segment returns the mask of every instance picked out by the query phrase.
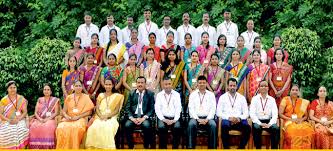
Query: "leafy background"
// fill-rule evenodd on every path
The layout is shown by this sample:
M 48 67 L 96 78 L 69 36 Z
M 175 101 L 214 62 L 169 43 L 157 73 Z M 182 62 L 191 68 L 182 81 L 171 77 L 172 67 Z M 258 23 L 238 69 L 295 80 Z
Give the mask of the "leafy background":
M 232 10 L 232 20 L 238 24 L 239 32 L 246 31 L 246 22 L 249 18 L 255 21 L 255 29 L 263 38 L 264 49 L 267 49 L 272 46 L 272 39 L 275 34 L 281 34 L 283 38 L 283 45 L 290 53 L 290 62 L 294 67 L 293 82 L 297 83 L 302 86 L 304 97 L 311 100 L 315 98 L 318 87 L 324 84 L 328 89 L 331 98 L 333 93 L 333 50 L 332 46 L 333 38 L 333 0 L 287 0 L 267 1 L 251 0 L 247 1 L 235 0 L 194 0 L 190 1 L 180 0 L 164 0 L 158 1 L 148 0 L 144 1 L 134 0 L 115 0 L 109 1 L 99 0 L 89 1 L 67 0 L 56 1 L 52 0 L 22 0 L 18 1 L 2 0 L 0 4 L 0 62 L 0 82 L 0 93 L 3 97 L 6 92 L 5 83 L 9 80 L 16 80 L 19 84 L 19 92 L 25 96 L 30 102 L 32 109 L 37 98 L 40 94 L 40 89 L 45 82 L 51 83 L 54 88 L 54 94 L 58 97 L 62 96 L 60 88 L 61 73 L 65 66 L 62 61 L 64 54 L 71 46 L 71 42 L 75 35 L 77 27 L 83 23 L 83 13 L 87 10 L 93 14 L 93 22 L 100 28 L 106 24 L 106 16 L 110 13 L 114 15 L 117 26 L 124 28 L 127 16 L 133 16 L 136 26 L 143 21 L 143 9 L 145 5 L 150 5 L 152 9 L 152 20 L 161 27 L 163 18 L 166 14 L 172 17 L 171 25 L 176 29 L 182 22 L 182 15 L 185 11 L 190 13 L 192 24 L 196 27 L 200 25 L 203 12 L 208 12 L 211 16 L 210 24 L 215 27 L 223 21 L 223 9 L 227 7 Z

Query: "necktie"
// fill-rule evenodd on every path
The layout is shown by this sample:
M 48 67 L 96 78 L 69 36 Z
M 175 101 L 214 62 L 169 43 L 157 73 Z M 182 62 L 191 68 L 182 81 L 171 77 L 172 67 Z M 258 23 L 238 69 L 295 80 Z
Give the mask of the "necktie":
M 138 117 L 141 118 L 142 112 L 141 114 L 142 102 L 142 93 L 140 93 L 139 98 L 139 102 L 138 106 L 139 104 L 138 109 Z

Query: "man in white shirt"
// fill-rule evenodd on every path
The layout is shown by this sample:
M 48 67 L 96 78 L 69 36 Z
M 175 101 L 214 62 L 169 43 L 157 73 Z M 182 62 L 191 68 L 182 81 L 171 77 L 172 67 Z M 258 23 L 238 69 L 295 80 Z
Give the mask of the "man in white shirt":
M 91 42 L 91 35 L 95 33 L 99 34 L 99 29 L 96 25 L 91 22 L 92 21 L 92 17 L 90 13 L 89 12 L 85 12 L 84 15 L 84 19 L 85 23 L 80 25 L 77 30 L 76 37 L 80 37 L 81 39 L 81 46 L 85 48 L 86 47 L 90 46 Z
M 190 33 L 192 37 L 192 45 L 196 45 L 195 41 L 196 39 L 196 34 L 195 36 L 196 28 L 189 24 L 190 23 L 190 19 L 189 12 L 188 14 L 187 12 L 183 14 L 183 25 L 179 26 L 177 29 L 178 41 L 178 45 L 183 46 L 185 46 L 185 35 L 186 33 Z
M 197 133 L 197 128 L 198 126 L 202 126 L 206 128 L 208 133 L 208 149 L 216 149 L 217 147 L 216 141 L 217 137 L 216 123 L 215 123 L 214 119 L 216 108 L 216 101 L 214 93 L 207 90 L 206 88 L 207 80 L 205 76 L 199 76 L 197 80 L 198 82 L 198 89 L 197 89 L 190 94 L 189 98 L 189 102 L 188 106 L 190 118 L 191 118 L 188 124 L 188 135 L 189 139 L 188 146 L 189 149 L 195 149 Z
M 203 32 L 207 32 L 209 35 L 209 45 L 215 46 L 215 45 L 217 41 L 215 40 L 216 38 L 216 31 L 215 27 L 209 25 L 209 23 L 210 17 L 208 13 L 204 13 L 202 19 L 203 24 L 200 26 L 196 28 L 196 44 L 197 46 L 201 44 L 201 36 Z
M 267 130 L 270 134 L 271 140 L 271 148 L 274 149 L 278 149 L 278 147 L 280 136 L 280 132 L 279 128 L 276 123 L 277 123 L 278 115 L 278 109 L 274 98 L 268 95 L 268 82 L 266 81 L 261 81 L 259 85 L 259 91 L 261 93 L 257 95 L 252 98 L 250 108 L 250 116 L 253 122 L 253 137 L 254 143 L 257 149 L 261 149 L 262 142 L 261 141 L 261 135 L 263 130 Z
M 122 29 L 122 43 L 126 44 L 126 43 L 131 41 L 131 36 L 130 38 L 131 32 L 131 31 L 133 28 L 133 17 L 129 16 L 128 18 L 127 16 L 127 25 L 126 27 Z
M 107 25 L 106 25 L 103 27 L 102 28 L 99 35 L 100 36 L 99 41 L 101 46 L 103 46 L 107 44 L 110 40 L 110 30 L 112 29 L 116 29 L 117 31 L 117 37 L 118 41 L 122 42 L 122 33 L 119 27 L 117 27 L 114 23 L 114 19 L 113 15 L 109 15 L 107 18 Z
M 139 41 L 145 45 L 149 45 L 149 36 L 148 38 L 149 33 L 153 32 L 154 33 L 157 35 L 158 27 L 155 23 L 151 21 L 151 13 L 150 8 L 146 7 L 144 11 L 144 17 L 145 21 L 139 25 L 138 32 L 139 32 L 138 37 Z M 157 39 L 159 38 L 158 36 Z
M 236 47 L 236 45 L 237 37 L 239 36 L 238 27 L 236 24 L 231 21 L 231 11 L 229 9 L 225 9 L 224 12 L 224 22 L 217 26 L 217 37 L 222 34 L 226 36 L 227 38 L 227 46 L 230 47 Z
M 166 44 L 166 36 L 169 31 L 171 31 L 176 34 L 176 30 L 173 29 L 170 25 L 171 20 L 170 16 L 165 16 L 163 20 L 163 27 L 161 27 L 158 31 L 158 35 L 157 44 L 159 47 L 165 44 Z M 178 40 L 177 38 L 179 37 L 175 36 L 174 35 L 174 39 L 173 43 L 176 44 L 177 44 Z
M 257 32 L 253 31 L 254 27 L 254 23 L 253 20 L 248 20 L 247 23 L 247 31 L 244 32 L 240 35 L 244 37 L 245 43 L 244 45 L 246 45 L 244 46 L 250 50 L 254 49 L 253 48 L 254 42 L 255 37 L 259 37 L 259 34 Z
M 227 82 L 228 88 L 228 92 L 224 93 L 219 99 L 217 107 L 217 111 L 216 113 L 219 118 L 222 118 L 222 127 L 221 125 L 222 133 L 222 140 L 224 149 L 228 149 L 230 148 L 229 143 L 229 131 L 234 129 L 242 132 L 239 149 L 245 149 L 245 147 L 248 141 L 250 136 L 251 128 L 248 123 L 247 120 L 248 116 L 248 109 L 247 102 L 244 96 L 239 93 L 236 91 L 237 87 L 237 80 L 234 78 L 229 78 Z
M 162 149 L 167 149 L 167 139 L 168 129 L 170 128 L 172 129 L 173 141 L 172 139 L 173 145 L 172 149 L 177 149 L 179 145 L 180 139 L 181 129 L 181 125 L 179 120 L 182 108 L 181 105 L 181 101 L 180 94 L 176 91 L 172 90 L 172 82 L 170 78 L 166 77 L 163 80 L 164 90 L 163 90 L 156 95 L 155 110 L 156 114 L 158 118 L 158 123 L 157 123 L 159 134 L 159 148 Z

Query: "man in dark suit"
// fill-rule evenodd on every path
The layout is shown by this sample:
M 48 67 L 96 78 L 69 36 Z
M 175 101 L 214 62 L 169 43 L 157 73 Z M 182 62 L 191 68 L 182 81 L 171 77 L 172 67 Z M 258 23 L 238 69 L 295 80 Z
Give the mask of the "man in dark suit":
M 153 139 L 151 122 L 150 118 L 153 117 L 154 113 L 154 104 L 155 102 L 154 97 L 154 93 L 146 89 L 146 79 L 141 76 L 136 79 L 136 83 L 137 89 L 131 92 L 128 98 L 125 111 L 128 118 L 128 119 L 125 124 L 125 128 L 128 145 L 130 149 L 133 149 L 134 147 L 133 139 L 132 135 L 135 125 L 139 126 L 143 129 L 144 137 L 144 148 L 147 149 L 149 148 L 149 145 L 152 145 L 152 137 Z

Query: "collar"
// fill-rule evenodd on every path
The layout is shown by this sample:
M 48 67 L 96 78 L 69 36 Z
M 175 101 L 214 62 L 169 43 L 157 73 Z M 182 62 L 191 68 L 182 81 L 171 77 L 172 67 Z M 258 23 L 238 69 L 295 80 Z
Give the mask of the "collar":
M 137 89 L 136 88 L 136 93 L 139 94 L 140 94 L 139 90 Z M 145 90 L 143 90 L 142 92 L 144 95 L 145 91 Z
M 171 90 L 170 94 L 167 94 L 164 89 L 163 92 L 165 95 L 171 95 L 173 92 L 173 90 Z

